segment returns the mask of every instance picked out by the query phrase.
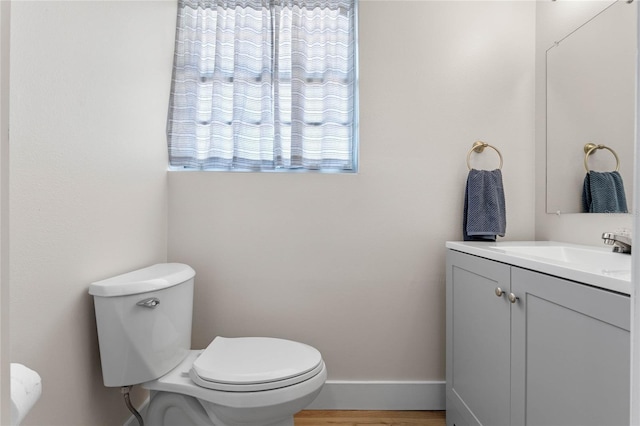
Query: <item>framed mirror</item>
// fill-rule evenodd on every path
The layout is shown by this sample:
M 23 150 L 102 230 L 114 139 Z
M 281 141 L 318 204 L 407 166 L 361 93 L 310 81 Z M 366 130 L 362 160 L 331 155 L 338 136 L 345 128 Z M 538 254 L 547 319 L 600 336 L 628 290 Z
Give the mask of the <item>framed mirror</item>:
M 585 178 L 588 169 L 609 176 L 617 167 L 629 211 L 632 207 L 635 102 L 636 50 L 637 45 L 635 3 L 620 0 L 609 5 L 603 10 L 549 48 L 546 53 L 546 152 L 546 205 L 547 213 L 585 213 L 584 201 Z M 600 213 L 616 212 L 604 210 Z M 593 183 L 586 188 L 593 189 Z

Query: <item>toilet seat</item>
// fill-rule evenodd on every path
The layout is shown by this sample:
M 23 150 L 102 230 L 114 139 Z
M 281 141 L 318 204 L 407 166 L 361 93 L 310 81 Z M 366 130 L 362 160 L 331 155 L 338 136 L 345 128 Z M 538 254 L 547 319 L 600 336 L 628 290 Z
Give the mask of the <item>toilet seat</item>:
M 208 389 L 231 392 L 250 392 L 271 390 L 297 384 L 316 376 L 324 367 L 321 355 L 315 348 L 301 343 L 282 339 L 259 337 L 232 338 L 216 337 L 193 363 L 189 375 L 194 383 Z
M 192 368 L 193 363 L 202 352 L 201 350 L 191 350 L 182 362 L 167 374 L 155 380 L 143 383 L 142 387 L 153 392 L 168 392 L 191 396 L 200 400 L 228 407 L 247 408 L 252 407 L 257 408 L 269 405 L 276 406 L 319 391 L 325 383 L 327 376 L 327 371 L 323 362 L 320 371 L 316 376 L 295 385 L 259 392 L 230 392 L 213 390 L 197 385 L 190 377 L 189 372 Z

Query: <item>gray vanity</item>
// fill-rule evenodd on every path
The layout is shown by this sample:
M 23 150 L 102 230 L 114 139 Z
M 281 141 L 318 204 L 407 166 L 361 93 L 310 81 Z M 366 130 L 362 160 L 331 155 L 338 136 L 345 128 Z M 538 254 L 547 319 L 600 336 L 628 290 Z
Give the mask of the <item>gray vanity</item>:
M 447 426 L 482 425 L 486 426 L 517 425 L 551 426 L 570 425 L 582 426 L 629 425 L 630 329 L 630 284 L 631 260 L 629 255 L 613 253 L 609 249 L 549 242 L 447 242 L 446 321 L 446 392 Z

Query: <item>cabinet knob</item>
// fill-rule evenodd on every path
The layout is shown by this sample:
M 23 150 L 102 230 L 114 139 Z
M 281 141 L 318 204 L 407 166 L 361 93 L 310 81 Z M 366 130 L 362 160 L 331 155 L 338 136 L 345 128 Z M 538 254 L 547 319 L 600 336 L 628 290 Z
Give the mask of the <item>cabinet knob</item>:
M 512 293 L 509 293 L 508 298 L 508 300 L 512 303 L 516 303 L 517 300 L 519 300 L 519 297 L 518 297 Z
M 496 296 L 500 297 L 505 293 L 500 287 L 496 287 L 495 290 L 495 292 Z

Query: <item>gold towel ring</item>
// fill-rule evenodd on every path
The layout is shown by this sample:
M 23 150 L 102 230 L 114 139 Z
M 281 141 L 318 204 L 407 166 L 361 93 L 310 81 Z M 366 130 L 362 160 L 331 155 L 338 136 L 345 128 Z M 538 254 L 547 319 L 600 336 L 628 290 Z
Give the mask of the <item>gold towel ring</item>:
M 620 163 L 619 157 L 615 151 L 611 148 L 607 146 L 601 144 L 597 145 L 592 143 L 587 143 L 584 147 L 585 156 L 584 159 L 584 165 L 587 172 L 591 171 L 588 166 L 588 159 L 591 154 L 597 150 L 604 149 L 608 150 L 612 153 L 615 158 L 616 162 L 616 166 L 615 171 L 619 171 Z
M 500 160 L 499 169 L 501 169 L 503 164 L 503 158 L 499 150 L 495 147 L 485 142 L 480 141 L 476 141 L 472 146 L 471 150 L 468 152 L 466 162 L 467 160 L 467 165 L 469 170 L 473 169 L 470 164 L 470 159 L 472 152 L 482 153 L 486 147 L 492 148 L 498 155 Z

